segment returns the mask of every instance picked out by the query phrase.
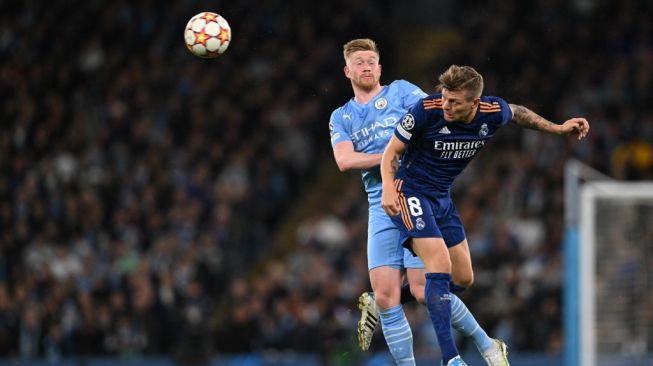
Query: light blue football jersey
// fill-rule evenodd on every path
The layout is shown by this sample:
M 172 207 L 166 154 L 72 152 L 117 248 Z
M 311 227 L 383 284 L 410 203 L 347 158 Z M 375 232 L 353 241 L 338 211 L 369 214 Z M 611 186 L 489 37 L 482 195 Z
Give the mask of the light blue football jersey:
M 361 104 L 352 99 L 332 113 L 329 124 L 332 146 L 344 141 L 352 141 L 355 152 L 370 153 L 382 153 L 394 131 L 397 123 L 412 105 L 427 96 L 419 87 L 405 80 L 397 80 L 388 85 L 383 87 L 382 91 L 366 104 Z M 380 203 L 382 185 L 379 166 L 368 170 L 362 170 L 362 180 L 370 203 Z

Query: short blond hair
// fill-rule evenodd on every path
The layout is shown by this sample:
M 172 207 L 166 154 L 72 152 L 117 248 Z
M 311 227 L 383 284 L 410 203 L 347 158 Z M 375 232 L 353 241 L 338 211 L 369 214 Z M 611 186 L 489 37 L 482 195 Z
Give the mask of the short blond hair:
M 445 88 L 450 91 L 466 91 L 470 99 L 480 97 L 483 91 L 484 83 L 482 75 L 476 71 L 472 66 L 464 66 L 452 65 L 443 73 L 439 77 L 439 81 L 438 90 Z
M 376 44 L 372 39 L 366 38 L 359 39 L 355 39 L 348 42 L 343 46 L 343 53 L 345 61 L 348 60 L 349 56 L 355 52 L 360 51 L 372 51 L 376 53 L 376 54 L 380 56 L 380 54 Z

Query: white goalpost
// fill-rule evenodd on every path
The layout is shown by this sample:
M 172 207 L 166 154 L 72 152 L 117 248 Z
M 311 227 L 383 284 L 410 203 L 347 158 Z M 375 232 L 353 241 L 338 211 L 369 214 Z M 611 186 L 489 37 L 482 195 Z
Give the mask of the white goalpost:
M 579 265 L 580 257 L 579 238 L 580 194 L 582 186 L 587 182 L 608 181 L 612 179 L 576 160 L 568 160 L 565 166 L 564 197 L 565 203 L 565 214 L 564 261 L 563 316 L 564 346 L 564 352 L 563 365 L 568 366 L 576 366 L 580 365 L 581 344 L 580 339 L 580 306 L 579 302 L 581 285 L 580 284 Z
M 578 221 L 578 327 L 578 364 L 582 366 L 653 365 L 653 182 L 627 182 L 603 181 L 585 183 L 580 186 Z
M 653 182 L 618 182 L 580 162 L 571 159 L 565 167 L 565 218 L 566 228 L 564 246 L 564 292 L 563 296 L 564 366 L 572 366 L 653 365 Z

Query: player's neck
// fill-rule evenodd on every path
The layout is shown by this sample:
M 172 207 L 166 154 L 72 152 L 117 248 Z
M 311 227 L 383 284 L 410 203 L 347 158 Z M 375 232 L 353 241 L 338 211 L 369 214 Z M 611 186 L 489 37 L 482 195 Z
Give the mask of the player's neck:
M 358 103 L 362 104 L 366 104 L 370 101 L 377 95 L 380 93 L 383 88 L 379 83 L 375 87 L 369 90 L 365 90 L 357 86 L 353 86 L 354 96 L 354 100 Z
M 465 122 L 467 124 L 471 123 L 474 119 L 477 114 L 477 109 L 474 109 L 472 113 L 470 115 Z
M 469 115 L 468 117 L 459 121 L 460 122 L 465 123 L 463 124 L 468 124 L 472 123 L 472 122 L 477 114 L 477 109 L 474 109 Z

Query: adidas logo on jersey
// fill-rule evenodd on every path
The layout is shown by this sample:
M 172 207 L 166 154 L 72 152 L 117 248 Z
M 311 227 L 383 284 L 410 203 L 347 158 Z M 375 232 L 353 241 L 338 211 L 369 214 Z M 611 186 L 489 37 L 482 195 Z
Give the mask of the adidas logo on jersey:
M 441 134 L 451 134 L 451 133 L 447 126 L 446 126 L 442 128 L 438 131 Z

